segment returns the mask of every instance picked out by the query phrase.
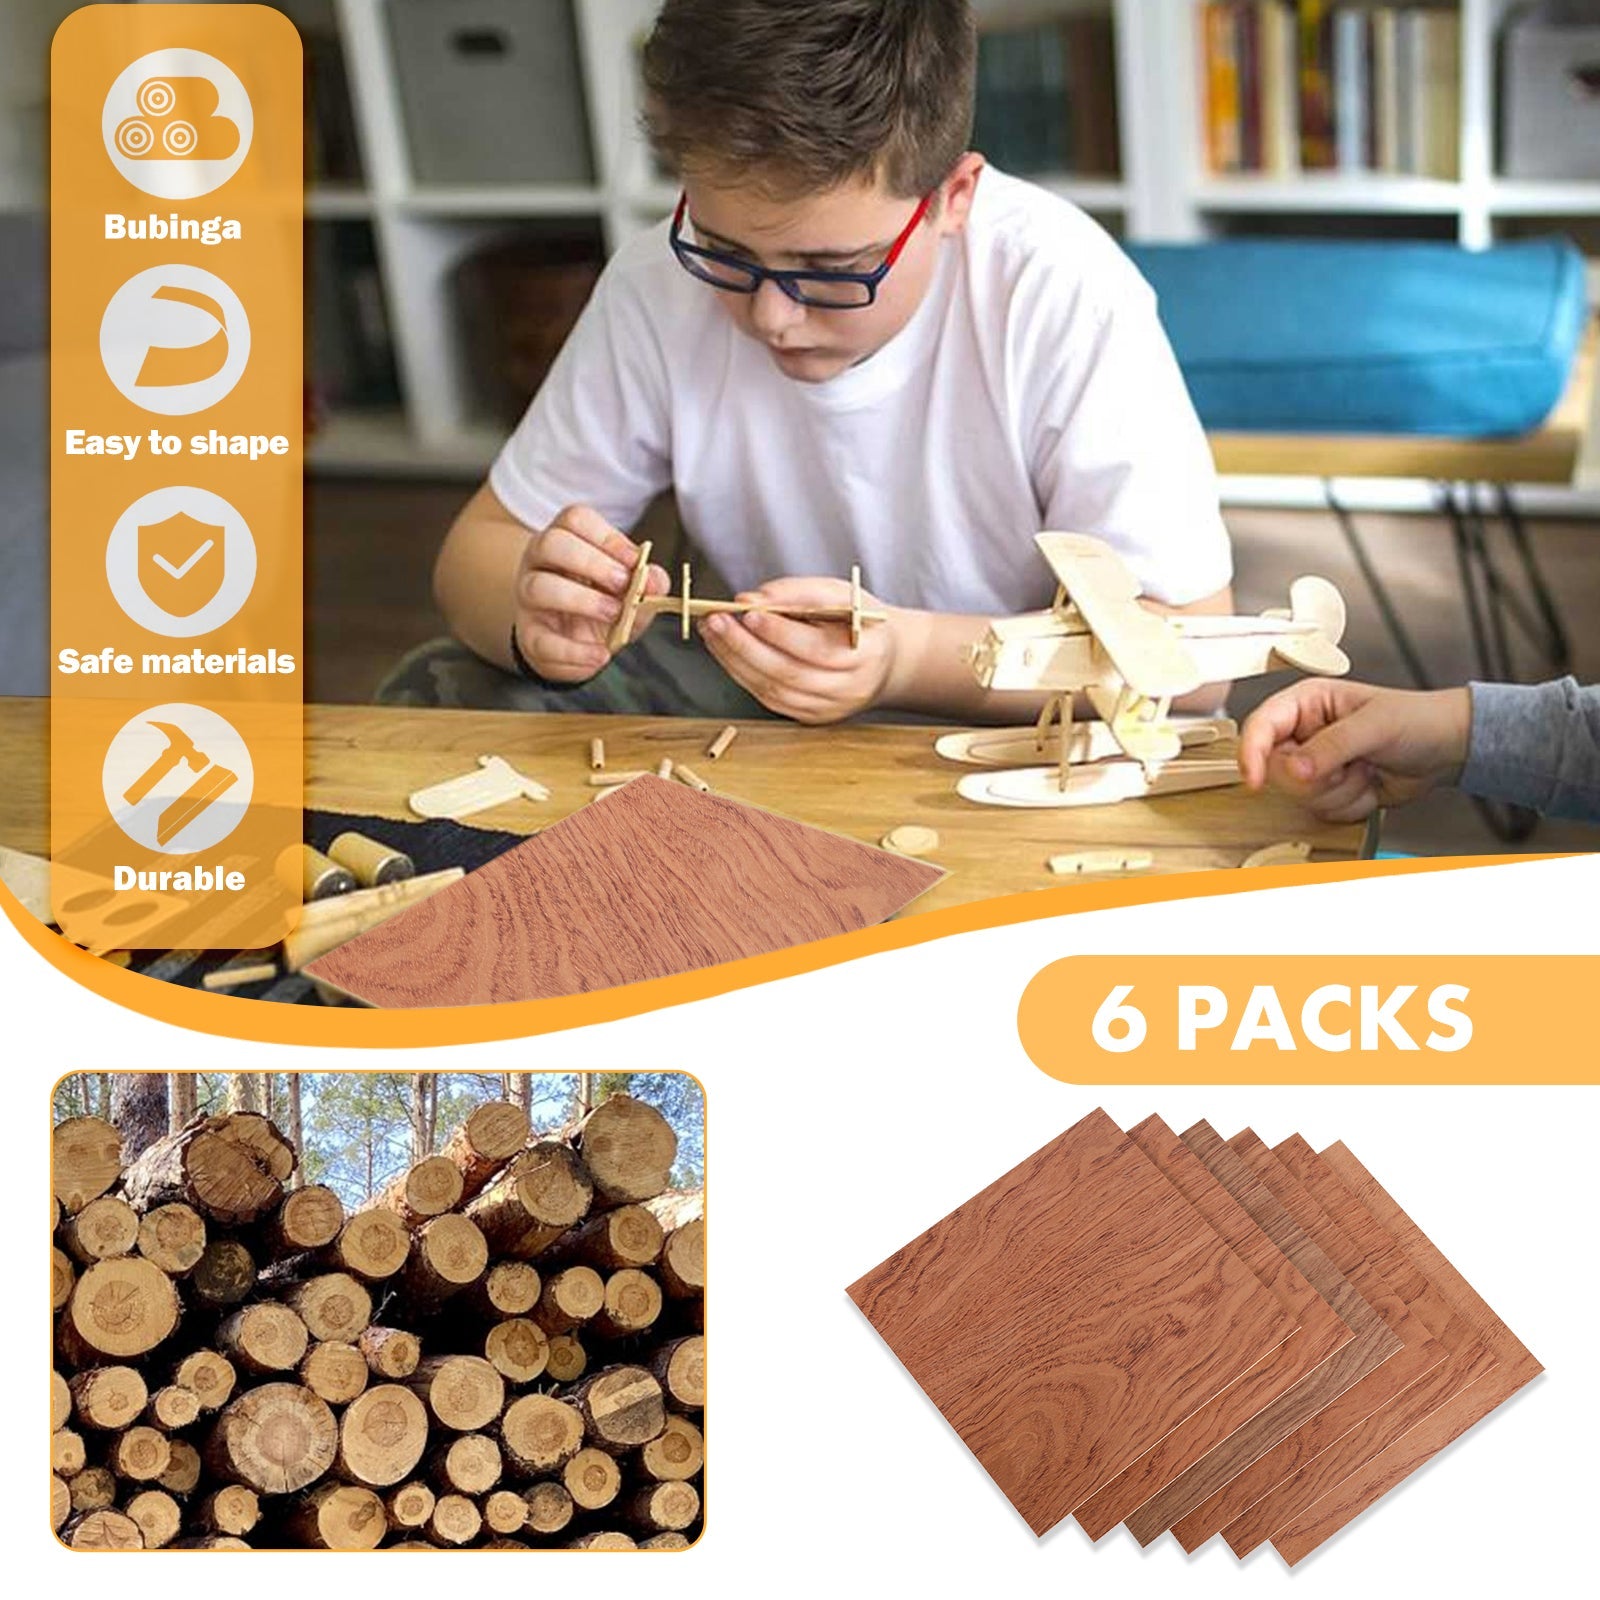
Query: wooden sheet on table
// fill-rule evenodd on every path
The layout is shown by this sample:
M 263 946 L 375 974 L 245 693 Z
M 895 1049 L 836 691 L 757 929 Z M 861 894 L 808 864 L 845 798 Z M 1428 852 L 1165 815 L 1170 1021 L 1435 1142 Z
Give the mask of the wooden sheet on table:
M 940 880 L 943 870 L 719 796 L 645 775 L 583 808 L 440 893 L 312 963 L 307 971 L 359 1000 L 383 1007 L 451 1006 L 566 996 L 681 973 L 857 930 L 884 921 Z

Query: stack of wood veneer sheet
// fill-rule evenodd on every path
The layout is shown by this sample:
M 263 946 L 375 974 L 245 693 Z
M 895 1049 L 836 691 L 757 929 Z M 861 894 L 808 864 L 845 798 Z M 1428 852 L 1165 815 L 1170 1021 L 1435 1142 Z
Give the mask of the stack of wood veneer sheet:
M 1143 1545 L 1169 1532 L 1190 1552 L 1219 1534 L 1240 1558 L 1269 1541 L 1292 1567 L 1535 1377 L 1542 1367 L 1351 1150 L 1337 1142 L 1319 1153 L 1296 1135 L 1270 1148 L 1248 1129 L 1226 1140 L 1203 1120 L 1179 1135 L 1154 1115 L 1125 1133 L 1097 1110 L 861 1278 L 849 1294 L 1037 1535 L 1071 1515 L 1096 1540 L 1123 1522 Z M 997 1250 L 1010 1292 L 993 1293 Z

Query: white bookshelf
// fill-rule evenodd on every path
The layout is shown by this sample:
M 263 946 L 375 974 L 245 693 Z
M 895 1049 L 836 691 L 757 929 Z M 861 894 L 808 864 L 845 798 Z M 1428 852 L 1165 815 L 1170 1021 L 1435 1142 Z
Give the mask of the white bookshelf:
M 299 20 L 319 14 L 337 23 L 354 107 L 365 185 L 315 189 L 307 207 L 313 223 L 357 223 L 371 227 L 402 395 L 393 411 L 332 416 L 312 445 L 311 464 L 321 470 L 477 474 L 489 461 L 501 430 L 485 422 L 473 374 L 465 370 L 449 278 L 467 251 L 513 226 L 545 219 L 589 220 L 609 248 L 670 212 L 677 192 L 657 176 L 639 131 L 635 50 L 656 9 L 656 0 L 574 0 L 582 80 L 596 167 L 593 185 L 431 187 L 413 182 L 382 0 L 279 0 Z M 1089 9 L 1111 12 L 1116 28 L 1122 174 L 1116 180 L 1081 180 L 1064 174 L 1042 180 L 1132 241 L 1190 241 L 1269 225 L 1277 233 L 1307 227 L 1394 232 L 1413 220 L 1420 236 L 1450 236 L 1473 248 L 1528 225 L 1577 226 L 1600 219 L 1600 183 L 1517 182 L 1494 172 L 1495 38 L 1511 0 L 1461 0 L 1462 129 L 1458 180 L 1446 181 L 1381 174 L 1309 174 L 1294 178 L 1214 177 L 1203 169 L 1195 0 L 977 0 L 980 17 Z

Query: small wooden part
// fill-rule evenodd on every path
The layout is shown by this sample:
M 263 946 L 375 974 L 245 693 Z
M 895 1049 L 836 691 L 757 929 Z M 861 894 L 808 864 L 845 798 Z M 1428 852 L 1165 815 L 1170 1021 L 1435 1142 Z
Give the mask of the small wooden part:
M 710 784 L 704 778 L 682 763 L 678 763 L 674 768 L 673 775 L 686 785 L 702 793 L 708 793 L 712 792 Z
M 584 1418 L 577 1406 L 549 1395 L 529 1394 L 512 1401 L 501 1421 L 501 1438 L 508 1464 L 523 1476 L 545 1474 L 559 1470 L 583 1446 L 585 1429 Z
M 560 1383 L 574 1383 L 583 1373 L 587 1365 L 587 1357 L 581 1342 L 572 1333 L 553 1335 L 548 1342 L 546 1372 L 553 1381 Z
M 72 1513 L 80 1515 L 114 1505 L 117 1492 L 116 1478 L 109 1468 L 102 1466 L 87 1467 L 73 1477 L 68 1486 Z
M 53 1474 L 63 1479 L 69 1479 L 82 1472 L 87 1464 L 87 1450 L 82 1436 L 78 1431 L 64 1427 L 57 1427 L 52 1431 L 50 1447 L 50 1467 Z
M 241 1482 L 263 1494 L 284 1494 L 303 1488 L 324 1475 L 335 1460 L 340 1428 L 328 1404 L 297 1383 L 277 1382 L 260 1385 L 237 1396 L 223 1409 L 205 1447 L 205 1459 L 213 1474 L 226 1481 Z
M 441 1443 L 433 1452 L 429 1462 L 430 1475 L 443 1490 L 475 1496 L 484 1495 L 500 1481 L 503 1471 L 503 1459 L 500 1447 L 494 1439 L 483 1433 L 472 1433 Z
M 696 1410 L 704 1407 L 706 1395 L 705 1360 L 705 1340 L 703 1335 L 693 1335 L 673 1342 L 660 1348 L 653 1357 L 652 1370 L 662 1388 L 675 1404 L 689 1410 Z
M 680 1532 L 691 1525 L 699 1515 L 700 1501 L 698 1492 L 691 1483 L 677 1481 L 665 1481 L 637 1489 L 629 1499 L 627 1509 L 629 1521 L 656 1531 Z
M 202 978 L 202 987 L 209 992 L 224 991 L 254 983 L 270 981 L 279 975 L 276 963 L 268 961 L 231 962 L 206 973 Z
M 668 780 L 672 777 L 675 765 L 671 757 L 663 757 L 658 764 L 656 771 L 656 776 L 661 779 Z
M 567 1268 L 547 1276 L 533 1316 L 547 1333 L 565 1332 L 587 1321 L 599 1312 L 604 1303 L 604 1282 L 593 1268 L 579 1265 Z
M 153 1550 L 167 1547 L 181 1530 L 182 1515 L 177 1501 L 165 1489 L 143 1489 L 128 1499 L 123 1512 L 139 1528 L 144 1549 Z
M 307 1547 L 326 1550 L 369 1551 L 377 1548 L 387 1530 L 387 1520 L 383 1503 L 371 1489 L 354 1485 L 329 1483 L 320 1485 L 291 1510 L 286 1520 L 289 1528 Z
M 622 1479 L 620 1468 L 610 1454 L 593 1447 L 585 1447 L 568 1461 L 562 1470 L 562 1481 L 577 1506 L 584 1510 L 595 1510 L 610 1504 L 620 1492 Z
M 326 1273 L 287 1288 L 283 1296 L 285 1303 L 299 1315 L 312 1338 L 321 1341 L 354 1342 L 371 1322 L 373 1298 L 363 1284 L 348 1273 Z
M 138 1253 L 173 1277 L 182 1277 L 191 1272 L 203 1256 L 207 1241 L 205 1222 L 198 1212 L 182 1202 L 174 1202 L 152 1208 L 139 1222 L 136 1244 Z
M 914 858 L 926 857 L 939 847 L 939 835 L 933 828 L 917 825 L 902 825 L 891 830 L 881 841 L 883 847 Z
M 171 1279 L 152 1263 L 137 1255 L 95 1262 L 77 1279 L 65 1314 L 76 1336 L 98 1354 L 118 1359 L 140 1355 L 154 1348 L 172 1332 L 178 1321 L 178 1298 Z
M 205 1497 L 197 1507 L 197 1519 L 200 1525 L 209 1532 L 240 1537 L 252 1531 L 260 1519 L 260 1503 L 255 1491 L 241 1483 L 221 1487 Z
M 50 1382 L 50 1424 L 52 1431 L 63 1427 L 70 1420 L 72 1409 L 72 1396 L 70 1387 L 65 1377 L 58 1371 L 52 1370 Z
M 423 817 L 459 820 L 520 798 L 540 803 L 549 799 L 549 790 L 542 784 L 518 771 L 497 754 L 478 757 L 478 769 L 412 793 L 407 802 L 414 813 Z
M 487 1495 L 482 1506 L 482 1513 L 485 1526 L 497 1535 L 508 1535 L 521 1531 L 528 1519 L 529 1504 L 522 1495 L 508 1489 L 498 1489 Z
M 109 1509 L 100 1509 L 66 1523 L 59 1535 L 74 1550 L 126 1551 L 144 1549 L 143 1537 L 137 1524 L 124 1513 Z
M 173 1371 L 173 1384 L 194 1392 L 203 1411 L 218 1410 L 232 1395 L 236 1382 L 236 1372 L 230 1360 L 213 1350 L 201 1349 L 182 1358 Z
M 603 790 L 607 790 L 619 787 L 640 777 L 648 775 L 643 769 L 622 771 L 614 770 L 591 774 L 587 780 L 590 787 Z
M 478 1431 L 489 1425 L 504 1405 L 505 1387 L 503 1378 L 486 1359 L 468 1355 L 436 1355 L 423 1358 L 414 1373 L 406 1381 L 413 1392 L 423 1400 L 433 1415 L 444 1427 L 462 1432 Z
M 595 1329 L 607 1338 L 625 1338 L 642 1332 L 653 1324 L 661 1313 L 663 1297 L 659 1286 L 651 1275 L 638 1269 L 626 1268 L 611 1274 L 606 1283 L 604 1305 L 594 1319 Z
M 1132 760 L 1110 761 L 1072 770 L 1065 791 L 1061 787 L 1058 767 L 1043 767 L 996 772 L 982 771 L 967 774 L 956 785 L 960 797 L 980 804 L 1045 809 L 1101 805 L 1234 785 L 1242 782 L 1236 762 L 1230 758 L 1185 758 L 1167 763 L 1152 777 L 1141 763 Z
M 686 1418 L 678 1415 L 669 1415 L 663 1433 L 643 1447 L 639 1463 L 650 1477 L 664 1481 L 686 1481 L 698 1474 L 704 1463 L 704 1439 L 700 1429 Z
M 304 908 L 299 924 L 283 941 L 284 964 L 289 972 L 298 972 L 311 962 L 466 877 L 463 868 L 448 868 L 435 873 L 358 892 L 324 903 L 330 914 L 314 917 Z
M 200 1398 L 193 1390 L 172 1384 L 155 1391 L 151 1396 L 145 1412 L 145 1419 L 151 1425 L 170 1432 L 186 1427 L 197 1419 L 201 1411 Z
M 86 1265 L 94 1261 L 127 1254 L 134 1249 L 139 1230 L 139 1217 L 125 1201 L 112 1196 L 101 1196 L 90 1202 L 74 1217 L 70 1218 L 60 1230 L 62 1241 L 69 1253 Z
M 478 1534 L 482 1525 L 482 1516 L 472 1500 L 460 1494 L 451 1493 L 440 1496 L 426 1525 L 426 1533 L 433 1543 L 449 1547 L 458 1547 L 470 1543 Z
M 349 872 L 360 886 L 370 889 L 413 878 L 416 870 L 414 860 L 404 851 L 388 846 L 355 831 L 348 831 L 337 836 L 329 846 L 328 856 Z
M 532 1484 L 525 1497 L 527 1508 L 527 1527 L 535 1533 L 552 1534 L 561 1531 L 570 1523 L 574 1514 L 574 1501 L 563 1484 L 550 1479 Z
M 681 640 L 686 643 L 690 641 L 694 614 L 692 607 L 692 575 L 690 562 L 684 561 L 681 566 L 680 602 L 681 606 L 680 621 L 680 632 Z
M 1046 737 L 1042 726 L 1006 729 L 986 729 L 942 735 L 935 743 L 935 752 L 944 759 L 964 764 L 999 769 L 1023 766 L 1038 762 L 1045 753 Z M 1071 721 L 1068 736 L 1068 758 L 1074 765 L 1121 757 L 1124 752 L 1107 725 L 1098 720 Z M 1170 723 L 1184 749 L 1193 749 L 1237 736 L 1237 724 L 1226 717 L 1177 716 Z M 1046 705 L 1046 713 L 1053 715 L 1059 701 L 1054 696 Z
M 707 752 L 708 758 L 713 761 L 719 760 L 727 751 L 739 734 L 738 726 L 730 724 L 724 727 L 716 736 L 708 747 Z
M 659 1436 L 664 1429 L 666 1418 L 662 1386 L 650 1372 L 638 1366 L 613 1366 L 585 1380 L 573 1394 L 582 1415 L 585 1435 L 596 1446 L 617 1453 L 640 1446 Z
M 345 1219 L 342 1201 L 332 1189 L 322 1185 L 310 1185 L 290 1192 L 285 1198 L 267 1230 L 274 1249 L 279 1255 L 319 1249 L 331 1244 L 338 1235 Z
M 653 545 L 647 539 L 640 544 L 634 567 L 619 615 L 613 624 L 607 638 L 607 650 L 614 654 L 629 642 L 649 578 L 649 560 Z
M 1310 843 L 1302 841 L 1288 841 L 1268 845 L 1253 852 L 1239 863 L 1242 869 L 1300 865 L 1309 861 L 1313 848 Z
M 850 640 L 852 649 L 859 648 L 864 617 L 862 602 L 861 574 L 859 565 L 852 564 L 850 575 L 851 597 L 850 624 Z
M 608 1530 L 588 1533 L 572 1541 L 567 1548 L 578 1550 L 605 1551 L 634 1551 L 640 1547 L 632 1537 L 619 1531 Z
M 206 1244 L 190 1276 L 190 1284 L 193 1295 L 208 1306 L 218 1307 L 237 1304 L 254 1290 L 256 1278 L 256 1264 L 247 1249 L 236 1239 L 212 1238 Z
M 309 1336 L 306 1323 L 287 1305 L 265 1302 L 245 1306 L 221 1322 L 216 1333 L 217 1346 L 241 1369 L 252 1374 L 289 1371 L 298 1365 L 306 1352 Z
M 357 880 L 351 871 L 309 845 L 302 845 L 300 849 L 301 861 L 301 884 L 303 899 L 307 902 L 323 900 L 345 894 L 357 888 Z
M 549 1348 L 545 1333 L 536 1323 L 527 1318 L 515 1317 L 498 1322 L 490 1329 L 485 1341 L 485 1356 L 507 1382 L 516 1385 L 528 1383 L 542 1375 L 547 1368 Z
M 51 1172 L 52 1190 L 67 1215 L 74 1215 L 92 1200 L 109 1190 L 121 1174 L 121 1136 L 112 1124 L 98 1117 L 81 1116 L 67 1119 L 56 1125 L 51 1134 Z
M 201 1475 L 202 1463 L 198 1449 L 187 1440 L 176 1438 L 170 1441 L 170 1457 L 168 1469 L 157 1481 L 161 1488 L 175 1495 L 188 1495 L 197 1486 Z
M 590 740 L 589 753 L 589 764 L 592 771 L 600 772 L 605 768 L 605 748 L 603 739 L 597 737 Z
M 341 1478 L 385 1489 L 410 1477 L 428 1445 L 428 1419 L 425 1407 L 416 1394 L 403 1384 L 381 1384 L 369 1387 L 348 1404 L 339 1423 L 336 1463 Z
M 154 1428 L 142 1424 L 129 1427 L 114 1436 L 106 1462 L 118 1476 L 131 1481 L 145 1483 L 158 1479 L 170 1464 L 170 1442 L 164 1434 Z
M 369 1370 L 366 1359 L 356 1345 L 341 1341 L 321 1341 L 311 1346 L 300 1364 L 299 1375 L 304 1384 L 331 1405 L 344 1405 L 353 1400 L 368 1386 Z
M 398 1530 L 423 1528 L 432 1514 L 437 1498 L 431 1487 L 420 1481 L 410 1481 L 391 1491 L 385 1502 L 388 1523 L 390 1527 Z
M 386 1327 L 370 1326 L 359 1335 L 357 1346 L 373 1376 L 386 1379 L 402 1379 L 414 1373 L 421 1359 L 421 1343 L 417 1336 L 409 1331 Z
M 1060 876 L 1080 876 L 1147 872 L 1154 864 L 1154 855 L 1147 851 L 1088 850 L 1055 855 L 1049 858 L 1047 864 L 1051 873 Z
M 329 1252 L 330 1258 L 349 1273 L 367 1282 L 377 1282 L 391 1277 L 404 1266 L 410 1253 L 411 1236 L 399 1218 L 388 1209 L 375 1207 L 357 1213 L 345 1223 Z
M 83 1427 L 100 1430 L 119 1430 L 128 1426 L 144 1411 L 148 1400 L 148 1390 L 144 1378 L 135 1367 L 113 1364 L 77 1374 L 69 1382 L 76 1419 Z

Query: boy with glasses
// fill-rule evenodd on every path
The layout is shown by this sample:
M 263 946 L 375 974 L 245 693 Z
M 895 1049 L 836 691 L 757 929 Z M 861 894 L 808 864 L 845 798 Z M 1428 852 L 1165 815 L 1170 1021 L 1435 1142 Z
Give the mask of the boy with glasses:
M 1065 200 L 994 170 L 970 150 L 977 43 L 968 0 L 667 0 L 643 53 L 648 133 L 683 187 L 674 218 L 619 249 L 547 381 L 443 546 L 434 589 L 457 637 L 482 659 L 528 679 L 515 702 L 550 709 L 780 715 L 821 724 L 872 709 L 966 719 L 1028 716 L 1038 707 L 980 689 L 963 656 L 991 616 L 1048 605 L 1054 583 L 1031 540 L 1043 528 L 1095 533 L 1109 541 L 1164 610 L 1230 611 L 1230 555 L 1209 454 L 1146 286 L 1112 240 Z M 847 628 L 760 612 L 703 618 L 700 649 L 642 625 L 613 659 L 606 638 L 620 611 L 637 551 L 626 530 L 669 488 L 691 542 L 740 595 L 778 606 L 849 607 L 848 569 L 856 563 L 888 620 L 851 645 Z M 668 573 L 652 569 L 647 593 L 666 593 Z

